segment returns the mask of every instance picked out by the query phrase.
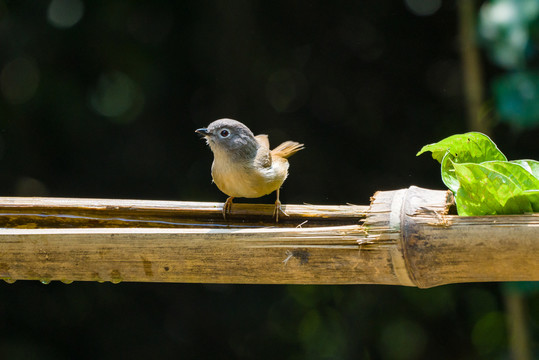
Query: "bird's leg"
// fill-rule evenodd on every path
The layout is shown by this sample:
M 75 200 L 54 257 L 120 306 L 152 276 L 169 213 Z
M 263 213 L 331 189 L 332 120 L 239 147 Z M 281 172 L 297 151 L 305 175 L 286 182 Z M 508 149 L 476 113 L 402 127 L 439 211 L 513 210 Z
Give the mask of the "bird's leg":
M 223 216 L 223 217 L 226 221 L 226 216 L 229 212 L 230 213 L 231 208 L 234 197 L 230 196 L 231 197 L 228 197 L 223 206 L 222 212 Z
M 277 189 L 277 197 L 274 210 L 273 215 L 277 224 L 279 217 L 279 212 L 281 212 L 286 216 L 290 216 L 282 209 L 280 200 L 279 199 L 280 189 Z

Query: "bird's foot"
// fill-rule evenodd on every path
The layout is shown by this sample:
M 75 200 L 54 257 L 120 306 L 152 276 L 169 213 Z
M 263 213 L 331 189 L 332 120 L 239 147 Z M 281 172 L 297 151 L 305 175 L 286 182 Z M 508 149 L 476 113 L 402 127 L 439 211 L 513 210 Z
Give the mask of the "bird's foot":
M 222 213 L 225 220 L 227 219 L 227 214 L 229 214 L 231 210 L 232 202 L 234 198 L 235 197 L 228 197 L 223 206 Z
M 281 204 L 281 203 L 278 199 L 275 203 L 275 206 L 274 211 L 272 216 L 275 217 L 276 224 L 278 222 L 279 218 L 279 212 L 280 212 L 286 216 L 290 216 L 282 209 Z

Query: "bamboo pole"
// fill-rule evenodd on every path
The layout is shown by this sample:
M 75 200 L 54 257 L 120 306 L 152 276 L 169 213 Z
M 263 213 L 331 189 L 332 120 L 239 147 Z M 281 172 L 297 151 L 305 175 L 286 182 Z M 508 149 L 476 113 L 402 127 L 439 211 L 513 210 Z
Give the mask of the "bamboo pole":
M 539 281 L 539 214 L 463 217 L 448 214 L 452 203 L 452 192 L 434 191 L 411 186 L 409 189 L 383 193 L 379 195 L 389 199 L 382 202 L 391 204 L 389 225 L 384 225 L 386 229 L 394 229 L 394 237 L 399 238 L 399 250 L 403 253 L 406 269 L 410 280 L 415 286 L 426 288 L 451 283 L 504 281 Z M 376 230 L 375 242 L 386 237 L 389 231 L 379 231 L 385 228 L 376 224 L 366 229 L 369 234 Z M 375 210 L 380 203 L 375 200 L 369 213 Z M 441 206 L 446 198 L 446 207 Z M 400 206 L 401 212 L 396 211 Z
M 29 198 L 0 198 L 0 258 L 0 277 L 8 282 L 19 280 L 103 281 L 186 282 L 216 283 L 289 284 L 387 284 L 427 287 L 456 282 L 489 281 L 539 280 L 539 244 L 537 240 L 539 219 L 537 215 L 464 218 L 449 214 L 452 204 L 450 193 L 412 187 L 408 189 L 376 193 L 370 207 L 351 205 L 340 206 L 288 205 L 283 208 L 289 215 L 279 226 L 269 221 L 273 206 L 236 204 L 232 207 L 231 222 L 222 220 L 221 204 L 124 200 Z
M 288 216 L 281 216 L 278 224 L 270 222 L 275 205 L 234 203 L 228 221 L 223 221 L 222 203 L 142 200 L 85 199 L 77 198 L 0 197 L 0 227 L 15 228 L 52 228 L 79 227 L 83 228 L 114 227 L 170 227 L 174 228 L 185 227 L 235 227 L 296 226 L 300 224 L 306 227 L 323 224 L 340 225 L 353 224 L 364 218 L 369 207 L 357 205 L 282 205 Z

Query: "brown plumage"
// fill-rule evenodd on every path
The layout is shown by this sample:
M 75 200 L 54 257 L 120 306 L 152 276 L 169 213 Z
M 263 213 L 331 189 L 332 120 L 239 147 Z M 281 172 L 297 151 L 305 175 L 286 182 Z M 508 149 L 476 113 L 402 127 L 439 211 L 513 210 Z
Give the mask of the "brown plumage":
M 293 155 L 304 148 L 304 144 L 302 144 L 295 142 L 291 141 L 287 141 L 282 143 L 274 149 L 271 152 L 272 157 L 281 157 L 286 159 Z

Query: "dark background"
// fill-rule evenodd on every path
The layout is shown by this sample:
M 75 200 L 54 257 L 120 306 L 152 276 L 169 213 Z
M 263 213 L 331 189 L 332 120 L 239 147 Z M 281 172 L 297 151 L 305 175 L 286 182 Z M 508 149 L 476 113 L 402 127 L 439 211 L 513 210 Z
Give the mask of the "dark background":
M 210 181 L 211 152 L 193 131 L 225 116 L 242 121 L 256 133 L 268 133 L 273 147 L 286 139 L 306 143 L 306 149 L 291 158 L 291 172 L 281 192 L 282 203 L 367 204 L 374 191 L 418 186 L 443 190 L 438 164 L 427 155 L 414 156 L 422 146 L 468 130 L 458 38 L 458 13 L 454 1 L 444 1 L 438 10 L 422 15 L 419 1 L 146 1 L 98 0 L 0 1 L 0 187 L 4 196 L 47 196 L 222 201 L 226 198 Z M 497 284 L 450 285 L 427 290 L 382 286 L 258 286 L 181 284 L 41 283 L 21 282 L 0 285 L 0 357 L 5 359 L 134 358 L 437 359 L 509 358 L 503 287 Z M 491 136 L 508 158 L 539 158 L 538 129 L 518 130 L 497 122 L 494 114 L 486 112 L 495 124 Z M 537 352 L 539 335 L 539 296 L 530 293 L 526 302 L 533 349 Z M 500 71 L 483 58 L 486 90 L 490 79 Z M 273 203 L 274 194 L 259 201 Z

